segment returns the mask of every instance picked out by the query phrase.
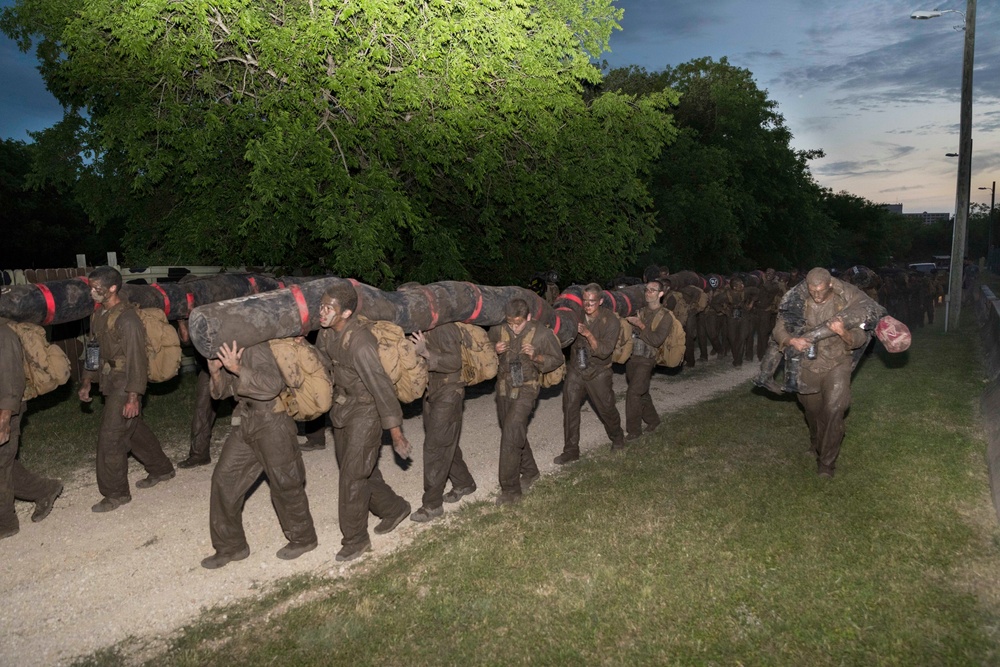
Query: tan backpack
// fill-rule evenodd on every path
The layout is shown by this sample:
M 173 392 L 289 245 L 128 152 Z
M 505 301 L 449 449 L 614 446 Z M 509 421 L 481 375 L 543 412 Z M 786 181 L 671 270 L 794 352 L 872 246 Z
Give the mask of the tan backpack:
M 671 317 L 670 330 L 663 344 L 657 349 L 656 364 L 672 368 L 678 366 L 683 362 L 686 349 L 686 337 L 684 329 L 677 317 L 662 307 L 654 318 L 653 327 L 657 326 L 659 322 L 657 318 L 667 316 Z
M 548 388 L 556 386 L 563 381 L 567 370 L 565 360 L 560 366 L 551 371 L 539 374 L 539 384 L 541 388 Z M 510 342 L 509 334 L 506 328 L 501 328 L 501 338 L 503 342 Z M 522 344 L 531 344 L 535 330 L 533 327 L 524 340 Z
M 149 382 L 161 382 L 169 380 L 176 376 L 180 368 L 182 357 L 181 345 L 177 331 L 168 321 L 164 312 L 157 308 L 137 308 L 136 312 L 144 328 L 147 363 L 147 377 Z M 121 311 L 109 316 L 108 325 L 109 330 L 113 330 Z
M 269 344 L 287 388 L 279 394 L 279 403 L 290 416 L 297 421 L 309 421 L 326 413 L 332 408 L 332 395 L 333 387 L 331 375 L 316 349 L 306 341 L 293 338 L 269 340 Z
M 462 368 L 461 372 L 462 380 L 466 385 L 472 385 L 496 377 L 498 366 L 498 359 L 494 344 L 489 340 L 488 333 L 479 326 L 463 323 L 456 323 L 461 332 L 462 340 L 461 352 L 462 360 Z
M 64 351 L 59 347 L 48 342 L 44 328 L 35 324 L 20 322 L 7 322 L 9 326 L 19 338 L 23 352 L 23 366 L 26 384 L 22 400 L 27 401 L 53 390 L 69 380 L 71 372 L 70 362 Z
M 613 314 L 618 318 L 620 325 L 619 333 L 612 356 L 612 362 L 622 364 L 627 362 L 632 353 L 634 344 L 632 335 L 633 331 L 633 325 L 616 313 Z
M 371 320 L 358 316 L 361 321 L 367 325 L 378 342 L 378 351 L 381 363 L 392 381 L 397 398 L 405 404 L 418 399 L 424 394 L 428 381 L 428 368 L 427 361 L 416 353 L 414 344 L 407 339 L 401 327 L 391 322 L 380 320 Z

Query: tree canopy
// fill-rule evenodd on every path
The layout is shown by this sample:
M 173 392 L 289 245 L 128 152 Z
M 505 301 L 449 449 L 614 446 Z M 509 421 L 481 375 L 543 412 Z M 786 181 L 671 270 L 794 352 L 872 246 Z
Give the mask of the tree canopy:
M 235 0 L 191 4 L 160 0 L 131 3 L 108 0 L 20 0 L 3 12 L 0 26 L 26 49 L 35 44 L 48 87 L 68 110 L 62 124 L 35 137 L 72 161 L 71 174 L 49 162 L 40 179 L 74 185 L 89 215 L 101 224 L 124 215 L 127 224 L 126 251 L 129 260 L 308 265 L 382 284 L 403 278 L 422 280 L 470 277 L 510 280 L 544 267 L 588 275 L 615 271 L 652 242 L 655 228 L 646 184 L 649 166 L 676 133 L 666 112 L 678 99 L 669 89 L 642 95 L 612 92 L 585 99 L 581 88 L 600 79 L 590 59 L 603 51 L 622 14 L 609 0 L 430 0 L 423 2 L 360 0 L 276 2 Z
M 637 266 L 648 258 L 703 271 L 743 270 L 762 266 L 791 266 L 827 263 L 832 232 L 830 221 L 819 207 L 822 191 L 808 170 L 808 160 L 823 155 L 820 151 L 795 151 L 790 145 L 792 135 L 768 92 L 757 87 L 751 71 L 731 65 L 727 59 L 699 58 L 652 74 L 637 66 L 610 71 L 597 90 L 639 94 L 670 89 L 682 94 L 674 114 L 681 137 L 661 154 L 652 172 L 650 187 L 657 211 L 658 235 L 651 253 L 641 259 Z

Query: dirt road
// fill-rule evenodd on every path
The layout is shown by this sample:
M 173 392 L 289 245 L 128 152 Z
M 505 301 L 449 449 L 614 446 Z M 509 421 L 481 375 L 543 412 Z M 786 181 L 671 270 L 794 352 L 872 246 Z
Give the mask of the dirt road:
M 256 594 L 270 582 L 296 573 L 311 572 L 327 575 L 349 573 L 352 565 L 334 562 L 341 538 L 337 522 L 337 467 L 331 442 L 327 449 L 305 453 L 309 499 L 320 542 L 319 548 L 293 561 L 278 560 L 274 554 L 285 542 L 265 487 L 259 487 L 247 501 L 244 519 L 251 557 L 212 572 L 200 567 L 200 560 L 213 552 L 209 539 L 208 515 L 211 466 L 178 471 L 177 478 L 148 490 L 133 490 L 133 502 L 109 514 L 92 514 L 91 505 L 100 499 L 92 469 L 82 471 L 68 482 L 50 517 L 38 525 L 29 522 L 33 504 L 17 503 L 22 529 L 18 535 L 0 542 L 0 557 L 3 561 L 0 664 L 21 666 L 62 664 L 129 637 L 148 639 L 167 636 L 208 608 Z M 461 447 L 479 486 L 472 500 L 488 499 L 496 493 L 499 435 L 493 394 L 478 392 L 466 400 Z M 746 382 L 756 369 L 756 363 L 734 368 L 726 360 L 714 360 L 676 376 L 654 375 L 651 392 L 661 414 L 677 410 Z M 543 475 L 555 469 L 552 458 L 562 450 L 561 394 L 546 393 L 529 428 L 530 442 Z M 419 416 L 405 420 L 404 429 L 415 448 L 410 469 L 402 470 L 386 446 L 379 464 L 388 483 L 417 509 L 422 493 L 422 423 Z M 407 543 L 419 530 L 434 530 L 435 524 L 417 524 L 408 520 L 388 536 L 373 536 L 374 558 Z M 606 435 L 592 409 L 584 405 L 581 445 L 585 451 L 608 446 Z M 230 427 L 227 420 L 216 424 L 213 442 L 213 461 Z M 614 379 L 620 413 L 624 413 L 625 377 L 619 372 Z M 176 460 L 186 453 L 187 442 L 167 443 L 168 453 Z M 134 462 L 129 474 L 132 484 L 143 476 L 141 468 Z

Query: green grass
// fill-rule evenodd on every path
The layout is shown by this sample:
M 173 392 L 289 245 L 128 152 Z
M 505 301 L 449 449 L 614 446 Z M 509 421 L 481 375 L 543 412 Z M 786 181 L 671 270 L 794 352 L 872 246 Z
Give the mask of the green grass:
M 77 385 L 71 382 L 29 402 L 27 412 L 22 419 L 19 458 L 26 467 L 40 475 L 51 477 L 66 477 L 82 470 L 92 473 L 96 458 L 96 446 L 103 402 L 98 385 L 93 387 L 91 404 L 82 404 L 77 397 Z M 143 417 L 157 435 L 169 456 L 174 459 L 188 450 L 191 419 L 194 403 L 196 378 L 194 374 L 186 373 L 166 382 L 149 384 L 144 401 Z M 230 402 L 224 401 L 219 406 L 226 416 L 231 412 Z
M 999 664 L 1000 532 L 989 501 L 978 402 L 983 385 L 973 329 L 954 335 L 918 330 L 911 351 L 891 359 L 869 356 L 856 375 L 848 431 L 835 480 L 821 480 L 807 456 L 807 429 L 795 400 L 757 396 L 744 387 L 665 419 L 661 428 L 629 449 L 627 457 L 595 456 L 538 483 L 520 506 L 499 509 L 484 501 L 467 506 L 454 521 L 421 533 L 412 545 L 386 557 L 361 563 L 350 579 L 293 579 L 260 600 L 213 612 L 183 632 L 149 664 L 330 665 L 976 665 Z M 86 664 L 119 664 L 126 659 L 111 649 L 89 658 Z

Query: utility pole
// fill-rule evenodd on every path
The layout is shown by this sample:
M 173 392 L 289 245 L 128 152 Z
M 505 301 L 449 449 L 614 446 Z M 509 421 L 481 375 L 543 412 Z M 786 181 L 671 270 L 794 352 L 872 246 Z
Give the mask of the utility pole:
M 976 16 L 976 0 L 967 0 L 967 7 L 965 15 L 965 36 L 961 92 L 959 160 L 956 193 L 956 207 L 949 280 L 949 291 L 946 303 L 945 326 L 946 333 L 958 330 L 961 315 L 963 272 L 971 185 L 972 127 L 972 95 Z

